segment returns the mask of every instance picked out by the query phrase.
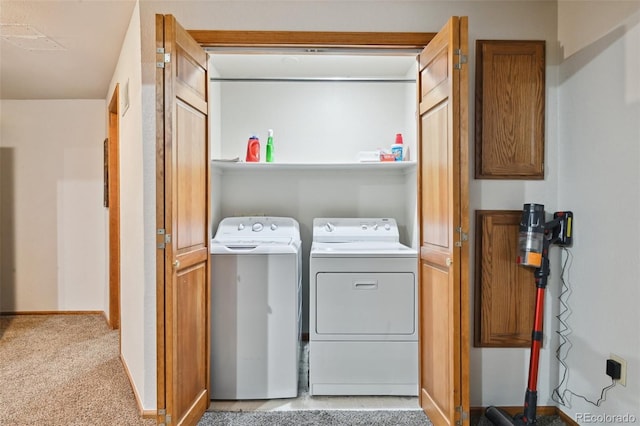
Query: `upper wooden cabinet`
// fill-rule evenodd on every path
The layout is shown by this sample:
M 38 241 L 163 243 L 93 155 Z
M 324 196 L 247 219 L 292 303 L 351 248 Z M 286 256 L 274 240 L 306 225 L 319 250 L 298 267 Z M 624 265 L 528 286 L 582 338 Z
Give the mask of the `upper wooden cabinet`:
M 544 179 L 545 56 L 545 41 L 476 40 L 476 51 L 475 156 L 475 177 L 479 179 Z

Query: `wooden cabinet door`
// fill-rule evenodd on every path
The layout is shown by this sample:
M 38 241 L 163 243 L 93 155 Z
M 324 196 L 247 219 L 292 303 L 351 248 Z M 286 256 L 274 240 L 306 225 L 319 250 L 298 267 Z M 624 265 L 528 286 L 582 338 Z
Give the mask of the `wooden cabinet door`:
M 478 347 L 531 347 L 531 332 L 534 322 L 534 313 L 536 290 L 534 283 L 533 268 L 525 268 L 517 264 L 519 228 L 523 210 L 477 210 L 475 214 L 475 274 L 474 345 Z
M 157 102 L 158 168 L 157 213 L 160 245 L 158 252 L 158 423 L 185 425 L 196 425 L 209 404 L 209 258 L 209 221 L 210 211 L 208 117 L 208 55 L 176 21 L 172 15 L 156 16 L 157 68 Z
M 545 41 L 525 40 L 476 40 L 476 47 L 475 162 L 475 177 L 479 179 L 544 179 L 545 77 Z
M 468 53 L 467 17 L 453 17 L 421 53 L 418 90 L 419 106 L 419 187 L 420 246 L 419 297 L 420 404 L 434 425 L 469 424 L 469 309 L 468 248 L 463 233 L 468 231 L 468 66 L 463 59 Z

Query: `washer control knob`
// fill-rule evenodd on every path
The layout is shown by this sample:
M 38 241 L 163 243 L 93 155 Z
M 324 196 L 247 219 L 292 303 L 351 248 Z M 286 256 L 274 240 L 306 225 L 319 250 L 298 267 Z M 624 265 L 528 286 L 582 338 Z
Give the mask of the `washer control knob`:
M 361 226 L 362 230 L 366 230 L 365 231 L 369 228 L 368 227 L 366 224 L 362 224 Z
M 239 224 L 237 229 L 241 231 L 242 230 L 245 228 L 245 225 L 241 223 Z
M 333 232 L 335 229 L 335 225 L 331 224 L 333 223 L 328 222 L 325 226 L 326 231 L 329 232 Z
M 279 227 L 274 223 L 273 222 L 270 226 L 270 229 L 274 231 Z
M 379 226 L 377 223 L 373 225 L 373 229 L 376 231 L 377 231 Z
M 257 232 L 262 231 L 263 227 L 262 223 L 258 222 L 257 222 L 252 225 L 252 231 Z
M 385 224 L 385 230 L 387 230 L 387 231 L 391 229 L 391 226 L 389 224 Z

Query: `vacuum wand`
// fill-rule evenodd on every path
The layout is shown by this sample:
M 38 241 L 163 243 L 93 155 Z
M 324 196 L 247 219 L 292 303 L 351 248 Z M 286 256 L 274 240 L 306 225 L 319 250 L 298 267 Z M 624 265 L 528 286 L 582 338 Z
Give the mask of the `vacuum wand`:
M 516 261 L 519 265 L 535 268 L 534 275 L 536 287 L 536 293 L 528 381 L 524 404 L 524 413 L 515 415 L 512 419 L 507 413 L 500 409 L 492 406 L 487 408 L 485 415 L 495 425 L 503 426 L 510 425 L 531 425 L 536 423 L 537 397 L 537 385 L 539 358 L 543 337 L 544 295 L 550 270 L 548 255 L 549 247 L 553 244 L 569 247 L 572 243 L 572 231 L 573 213 L 569 211 L 555 212 L 551 221 L 545 222 L 544 204 L 524 204 L 519 231 L 518 255 Z

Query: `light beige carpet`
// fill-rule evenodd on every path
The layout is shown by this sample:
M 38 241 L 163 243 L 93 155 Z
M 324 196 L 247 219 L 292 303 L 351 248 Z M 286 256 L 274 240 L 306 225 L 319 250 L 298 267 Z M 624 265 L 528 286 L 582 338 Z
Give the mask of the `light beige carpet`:
M 132 389 L 119 357 L 118 331 L 109 330 L 102 315 L 34 315 L 0 316 L 0 425 L 49 425 L 53 426 L 82 425 L 155 425 L 155 419 L 141 419 Z

